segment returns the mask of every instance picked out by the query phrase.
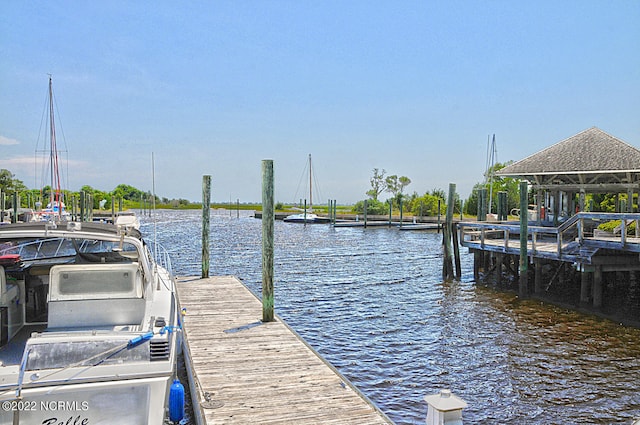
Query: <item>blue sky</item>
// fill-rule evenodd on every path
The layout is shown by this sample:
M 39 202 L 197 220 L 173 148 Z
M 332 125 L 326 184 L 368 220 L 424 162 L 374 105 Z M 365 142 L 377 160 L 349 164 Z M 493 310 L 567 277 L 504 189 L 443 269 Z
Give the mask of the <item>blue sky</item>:
M 75 191 L 85 184 L 108 192 L 122 182 L 149 191 L 152 186 L 152 153 L 154 158 L 156 194 L 165 197 L 200 201 L 202 175 L 212 175 L 212 198 L 217 201 L 261 201 L 261 159 L 274 159 L 277 201 L 288 202 L 302 198 L 301 180 L 308 154 L 312 154 L 320 200 L 335 199 L 342 204 L 364 199 L 374 167 L 411 178 L 408 193 L 445 189 L 453 182 L 464 199 L 475 183 L 483 181 L 488 135 L 496 134 L 498 161 L 518 160 L 594 125 L 634 146 L 640 148 L 640 1 L 199 1 L 37 1 L 5 0 L 0 7 L 0 168 L 9 169 L 30 188 L 41 184 L 34 165 L 46 95 L 48 74 L 52 74 L 57 107 L 58 145 L 67 152 L 63 157 L 66 186 Z

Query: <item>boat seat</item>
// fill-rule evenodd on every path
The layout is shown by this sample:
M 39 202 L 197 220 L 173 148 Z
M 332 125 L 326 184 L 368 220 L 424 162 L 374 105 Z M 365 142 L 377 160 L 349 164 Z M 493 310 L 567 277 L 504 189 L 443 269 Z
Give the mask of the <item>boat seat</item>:
M 4 346 L 22 327 L 24 322 L 23 307 L 20 303 L 20 286 L 14 283 L 8 283 L 4 267 L 0 265 L 0 346 Z
M 0 265 L 0 307 L 8 307 L 15 298 L 19 296 L 19 287 L 15 284 L 11 284 L 7 283 L 7 281 L 4 267 Z
M 68 328 L 109 327 L 121 325 L 140 325 L 144 317 L 145 305 L 141 272 L 137 263 L 104 264 L 79 264 L 57 265 L 51 268 L 49 279 L 48 312 L 48 328 Z

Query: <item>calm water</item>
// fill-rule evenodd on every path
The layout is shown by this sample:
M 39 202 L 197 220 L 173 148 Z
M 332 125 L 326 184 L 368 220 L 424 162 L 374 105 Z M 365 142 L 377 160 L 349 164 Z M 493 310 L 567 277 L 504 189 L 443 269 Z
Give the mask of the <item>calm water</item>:
M 462 249 L 463 282 L 441 283 L 441 235 L 388 229 L 333 228 L 327 225 L 309 225 L 275 222 L 275 312 L 398 424 L 424 424 L 427 406 L 422 397 L 448 387 L 470 405 L 462 414 L 466 424 L 630 424 L 640 416 L 640 330 L 531 301 L 520 302 L 514 295 L 497 292 L 473 284 L 472 256 Z M 261 221 L 248 217 L 236 218 L 236 212 L 214 211 L 211 217 L 211 275 L 238 275 L 253 292 L 261 293 Z M 201 211 L 158 211 L 156 221 L 157 240 L 170 251 L 177 275 L 200 275 Z M 143 232 L 148 239 L 155 233 L 148 218 L 143 220 Z

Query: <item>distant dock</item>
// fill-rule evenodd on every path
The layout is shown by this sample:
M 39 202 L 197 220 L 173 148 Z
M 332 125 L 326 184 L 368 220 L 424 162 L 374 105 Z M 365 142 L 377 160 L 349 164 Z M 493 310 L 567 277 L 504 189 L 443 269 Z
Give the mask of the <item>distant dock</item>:
M 390 420 L 333 367 L 323 359 L 278 317 L 274 322 L 262 323 L 262 304 L 236 277 L 225 276 L 202 279 L 192 277 L 180 278 L 177 284 L 180 306 L 186 310 L 183 323 L 185 356 L 195 417 L 197 425 L 266 423 L 275 424 L 293 423 L 352 424 L 392 424 Z

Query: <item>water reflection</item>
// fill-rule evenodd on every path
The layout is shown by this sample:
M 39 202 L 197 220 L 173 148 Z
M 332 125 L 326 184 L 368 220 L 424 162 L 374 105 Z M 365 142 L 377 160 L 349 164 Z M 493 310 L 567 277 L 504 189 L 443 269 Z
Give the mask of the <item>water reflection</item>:
M 326 225 L 306 226 L 277 222 L 275 229 L 275 290 L 276 312 L 398 424 L 423 424 L 427 412 L 423 397 L 447 387 L 470 404 L 464 412 L 465 423 L 536 424 L 631 424 L 633 417 L 640 417 L 640 330 L 622 327 L 614 323 L 532 301 L 520 301 L 516 296 L 473 285 L 472 256 L 463 254 L 463 282 L 441 283 L 441 236 L 419 232 L 399 232 L 392 229 L 334 229 Z M 260 293 L 261 269 L 261 221 L 226 213 L 211 215 L 211 275 L 238 275 L 254 293 Z M 200 275 L 200 211 L 183 212 L 161 211 L 158 216 L 157 237 L 171 252 L 178 275 Z M 151 224 L 147 221 L 142 230 L 151 235 Z

